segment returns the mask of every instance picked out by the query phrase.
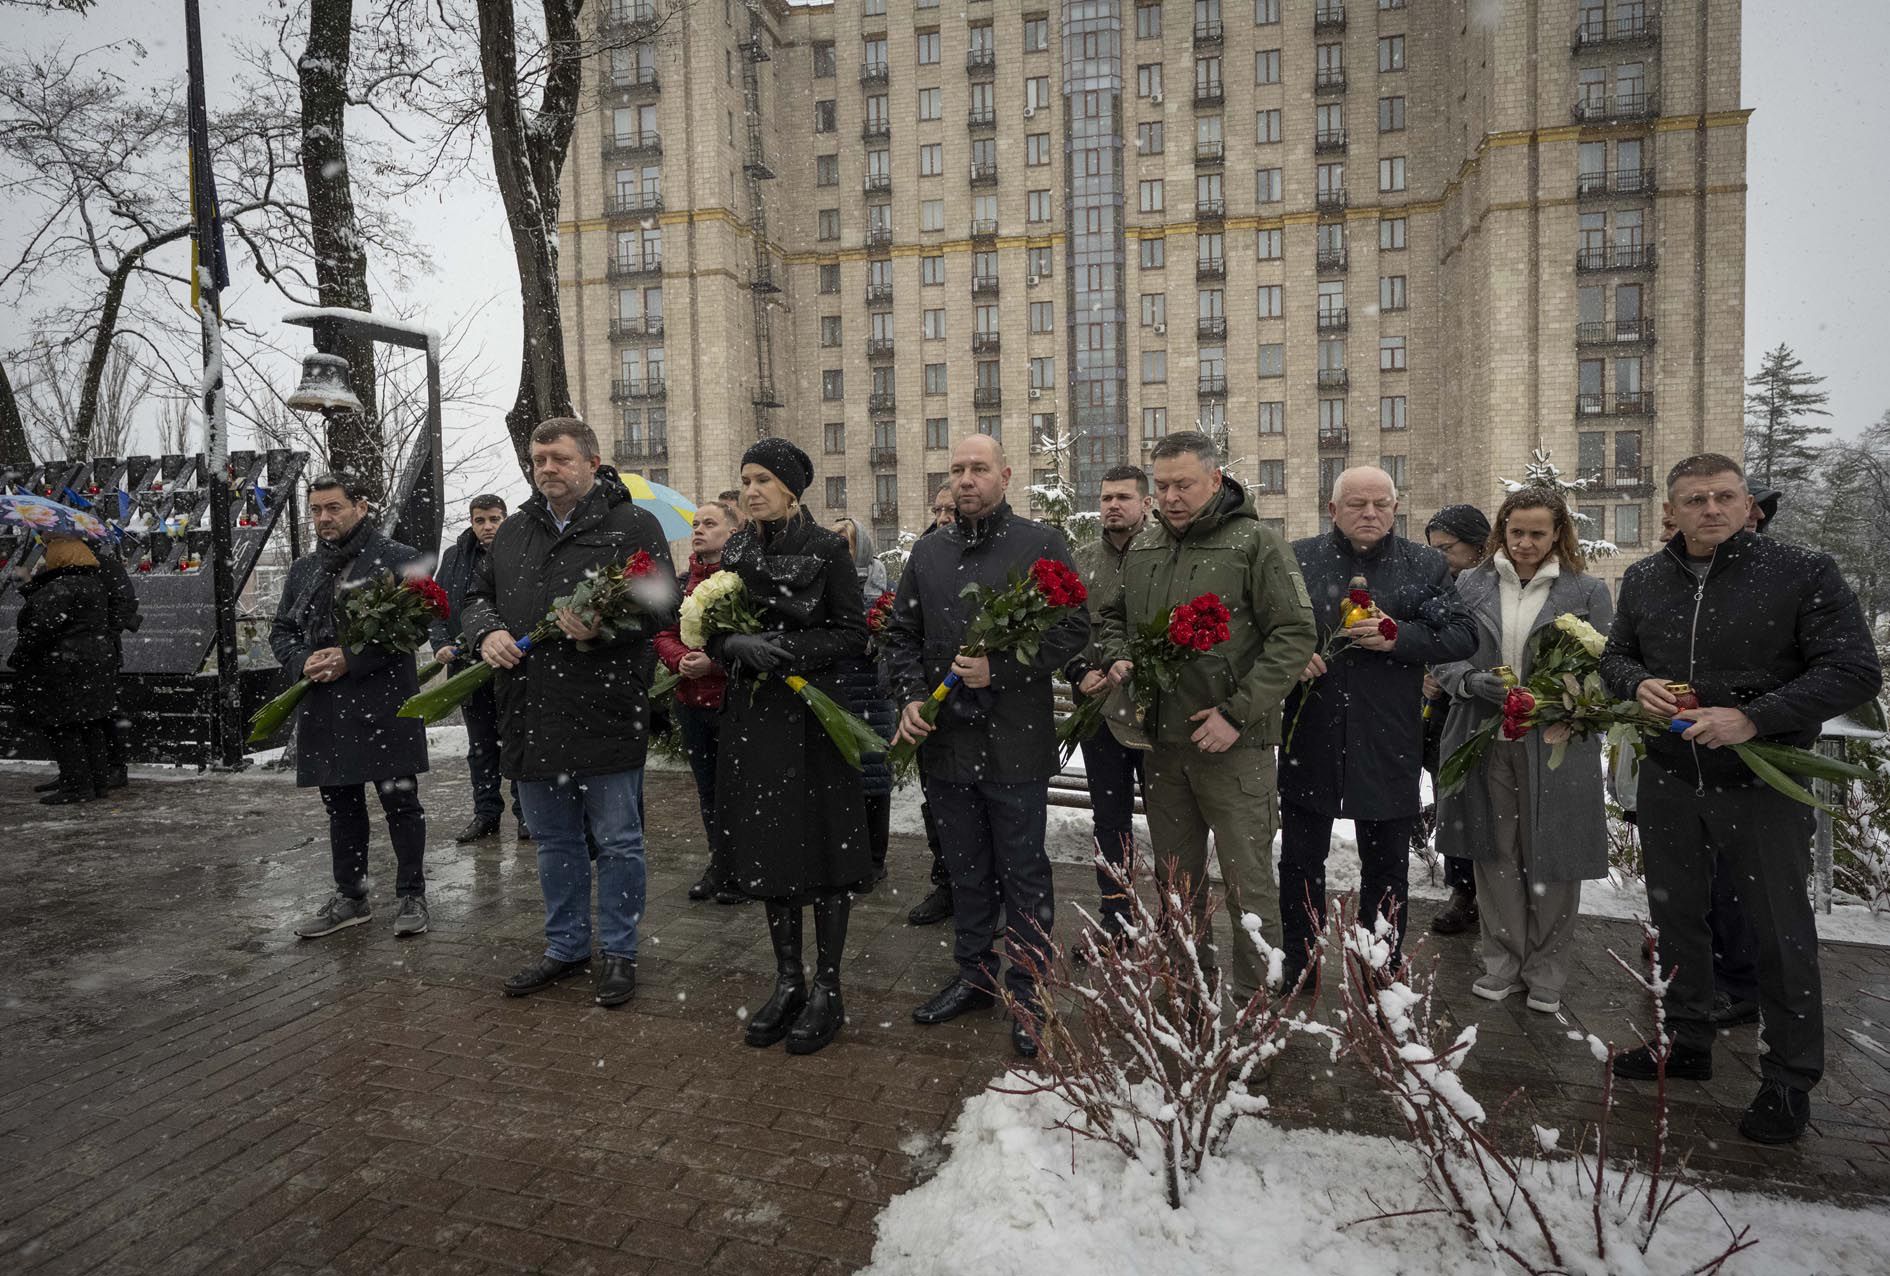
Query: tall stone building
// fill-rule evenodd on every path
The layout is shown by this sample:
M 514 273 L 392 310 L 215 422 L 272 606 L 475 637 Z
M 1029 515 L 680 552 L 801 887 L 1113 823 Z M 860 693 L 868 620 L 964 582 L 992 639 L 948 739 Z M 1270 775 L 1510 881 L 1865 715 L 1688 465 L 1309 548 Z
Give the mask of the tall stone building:
M 789 6 L 774 0 L 613 0 L 602 6 L 593 87 L 565 169 L 562 278 L 578 409 L 608 434 L 618 461 L 699 496 L 731 485 L 742 448 L 761 430 L 795 438 L 818 462 L 813 505 L 892 531 L 923 526 L 953 439 L 976 429 L 1001 437 L 1024 485 L 1042 474 L 1044 436 L 1072 435 L 1070 478 L 1088 495 L 1108 465 L 1141 459 L 1164 432 L 1198 426 L 1223 438 L 1233 471 L 1256 492 L 1261 514 L 1295 537 L 1320 529 L 1331 478 L 1346 464 L 1381 463 L 1399 478 L 1412 531 L 1440 504 L 1467 499 L 1492 508 L 1538 448 L 1589 482 L 1590 533 L 1635 552 L 1655 539 L 1664 467 L 1702 447 L 1737 454 L 1741 432 L 1745 139 L 1737 0 L 850 0 Z

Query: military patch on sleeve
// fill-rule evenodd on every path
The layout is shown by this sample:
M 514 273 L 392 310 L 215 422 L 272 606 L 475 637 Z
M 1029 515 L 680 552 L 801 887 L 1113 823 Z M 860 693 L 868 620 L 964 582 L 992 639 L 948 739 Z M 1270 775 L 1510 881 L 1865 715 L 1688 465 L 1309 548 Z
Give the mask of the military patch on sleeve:
M 1289 572 L 1300 605 L 1310 610 L 1312 606 L 1308 591 L 1301 572 L 1295 566 Z

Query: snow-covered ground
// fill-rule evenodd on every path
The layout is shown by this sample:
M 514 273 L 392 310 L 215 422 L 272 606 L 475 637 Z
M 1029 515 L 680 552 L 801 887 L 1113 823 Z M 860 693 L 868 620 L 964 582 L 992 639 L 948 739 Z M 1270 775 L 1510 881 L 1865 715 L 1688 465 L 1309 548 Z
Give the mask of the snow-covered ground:
M 1391 1139 L 1242 1122 L 1221 1159 L 1210 1159 L 1179 1211 L 1167 1208 L 1158 1160 L 1129 1161 L 1114 1149 L 1047 1129 L 1062 1111 L 1054 1098 L 986 1093 L 970 1100 L 948 1137 L 949 1157 L 932 1180 L 894 1199 L 881 1215 L 869 1276 L 993 1276 L 1107 1272 L 1127 1276 L 1452 1276 L 1502 1270 L 1440 1214 L 1349 1225 L 1387 1212 L 1431 1207 L 1414 1151 Z M 1769 1276 L 1854 1276 L 1883 1270 L 1890 1237 L 1890 1216 L 1750 1193 L 1715 1192 L 1712 1204 L 1692 1196 L 1668 1213 L 1646 1258 L 1612 1251 L 1608 1263 L 1573 1268 L 1600 1276 L 1661 1276 L 1691 1272 L 1730 1240 L 1727 1224 L 1749 1227 L 1758 1244 L 1734 1258 L 1724 1271 Z M 1535 1167 L 1533 1188 L 1559 1236 L 1575 1239 L 1593 1236 L 1588 1200 L 1572 1193 L 1574 1166 L 1567 1158 Z

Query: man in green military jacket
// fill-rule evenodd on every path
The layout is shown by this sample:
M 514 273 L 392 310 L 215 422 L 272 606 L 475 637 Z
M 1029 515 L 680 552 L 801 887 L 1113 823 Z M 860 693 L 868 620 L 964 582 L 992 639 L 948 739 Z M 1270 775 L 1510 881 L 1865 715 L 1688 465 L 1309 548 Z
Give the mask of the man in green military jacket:
M 1241 917 L 1250 912 L 1277 929 L 1280 908 L 1271 859 L 1278 819 L 1274 749 L 1281 740 L 1281 704 L 1316 648 L 1312 608 L 1293 553 L 1280 535 L 1261 525 L 1248 492 L 1220 468 L 1218 445 L 1202 432 L 1169 434 L 1152 453 L 1158 519 L 1131 544 L 1119 593 L 1101 609 L 1102 647 L 1112 682 L 1120 686 L 1134 675 L 1128 654 L 1131 636 L 1151 620 L 1206 592 L 1217 593 L 1230 612 L 1230 638 L 1185 665 L 1175 692 L 1157 697 L 1147 726 L 1153 745 L 1146 805 L 1158 875 L 1172 866 L 1191 883 L 1197 918 L 1205 911 L 1206 840 L 1213 831 L 1233 937 L 1232 991 L 1244 1001 L 1265 982 L 1267 968 Z

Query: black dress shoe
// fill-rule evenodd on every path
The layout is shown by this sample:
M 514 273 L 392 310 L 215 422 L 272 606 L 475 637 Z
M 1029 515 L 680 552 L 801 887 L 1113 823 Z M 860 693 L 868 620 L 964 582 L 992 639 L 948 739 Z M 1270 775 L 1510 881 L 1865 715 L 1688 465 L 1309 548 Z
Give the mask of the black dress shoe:
M 595 986 L 594 1000 L 597 1005 L 607 1007 L 617 1006 L 631 1000 L 636 988 L 636 964 L 634 960 L 618 956 L 606 955 L 602 973 Z
M 832 1041 L 844 1023 L 844 1013 L 838 981 L 824 982 L 818 977 L 809 991 L 807 1001 L 794 1022 L 787 1036 L 786 1049 L 788 1054 L 803 1055 L 818 1052 Z
M 954 980 L 912 1012 L 914 1022 L 924 1025 L 943 1023 L 970 1011 L 988 1008 L 995 1004 L 995 996 L 960 978 Z
M 714 902 L 720 905 L 737 905 L 746 902 L 748 897 L 741 892 L 729 886 L 723 886 L 715 889 L 713 896 Z
M 1670 1079 L 1708 1081 L 1713 1073 L 1711 1051 L 1694 1049 L 1675 1043 L 1672 1047 L 1666 1066 L 1666 1076 Z M 1656 1080 L 1658 1073 L 1651 1047 L 1644 1046 L 1617 1056 L 1612 1064 L 1615 1077 L 1637 1080 Z
M 128 786 L 128 773 L 126 767 L 118 767 L 108 770 L 106 788 L 114 790 Z
M 1760 1007 L 1756 1001 L 1742 998 L 1734 998 L 1724 993 L 1716 993 L 1711 1017 L 1715 1026 L 1725 1028 L 1758 1022 L 1760 1016 Z
M 61 786 L 61 780 L 56 777 L 33 786 L 33 791 L 37 793 L 43 793 L 57 791 Z
M 531 842 L 535 840 L 527 825 L 522 820 L 518 822 L 516 832 L 516 840 L 520 842 Z
M 934 885 L 929 894 L 908 912 L 907 921 L 910 926 L 925 926 L 941 922 L 954 915 L 952 891 L 950 884 Z
M 1448 905 L 1432 921 L 1431 928 L 1434 933 L 1442 935 L 1453 935 L 1462 933 L 1478 925 L 1480 918 L 1478 907 L 1474 896 L 1465 891 L 1457 890 L 1452 892 Z
M 1765 1144 L 1779 1144 L 1791 1142 L 1801 1136 L 1809 1125 L 1809 1092 L 1796 1089 L 1782 1082 L 1767 1080 L 1743 1115 L 1739 1125 L 1740 1132 L 1748 1139 Z
M 706 901 L 716 894 L 717 890 L 716 884 L 709 870 L 705 868 L 704 873 L 688 888 L 687 897 L 693 901 Z
M 1030 1029 L 1022 1018 L 1014 1018 L 1011 1027 L 1011 1039 L 1014 1051 L 1019 1058 L 1032 1059 L 1038 1056 L 1039 1044 L 1037 1038 L 1033 1036 Z
M 475 816 L 454 838 L 455 843 L 464 844 L 484 839 L 496 835 L 499 830 L 499 822 L 497 817 L 489 816 Z
M 40 804 L 52 806 L 88 802 L 95 799 L 94 791 L 88 788 L 81 790 L 57 789 L 38 799 Z
M 567 962 L 546 955 L 540 957 L 534 964 L 515 973 L 504 981 L 504 990 L 507 996 L 522 996 L 534 993 L 587 968 L 588 959 Z

